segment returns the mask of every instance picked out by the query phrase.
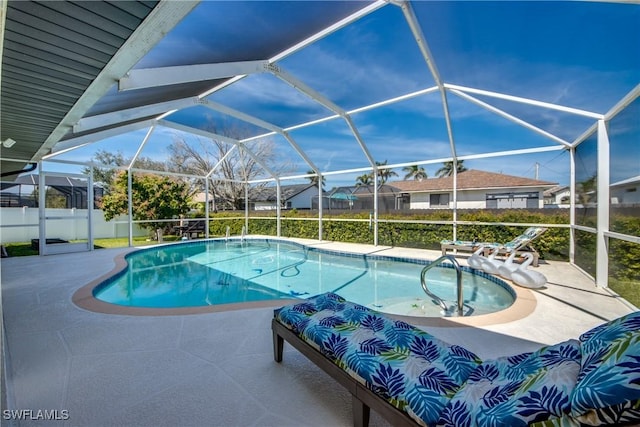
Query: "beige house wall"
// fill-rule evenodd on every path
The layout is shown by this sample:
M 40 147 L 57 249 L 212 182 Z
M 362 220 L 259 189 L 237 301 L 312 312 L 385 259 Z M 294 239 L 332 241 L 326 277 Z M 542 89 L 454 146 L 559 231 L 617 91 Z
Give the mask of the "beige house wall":
M 486 209 L 486 198 L 487 194 L 517 193 L 530 192 L 538 192 L 538 208 L 544 208 L 543 189 L 511 187 L 513 188 L 500 188 L 485 190 L 460 190 L 457 194 L 457 207 L 460 209 Z M 453 193 L 450 191 L 437 191 L 433 192 L 418 192 L 410 193 L 410 209 L 451 209 L 453 206 Z M 430 196 L 433 194 L 449 194 L 449 206 L 430 206 Z

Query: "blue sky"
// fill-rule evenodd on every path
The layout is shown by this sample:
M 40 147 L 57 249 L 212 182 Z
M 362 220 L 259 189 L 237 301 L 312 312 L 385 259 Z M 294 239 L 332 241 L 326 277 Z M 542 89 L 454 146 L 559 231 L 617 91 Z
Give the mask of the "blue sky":
M 605 114 L 617 101 L 640 82 L 640 5 L 585 2 L 423 2 L 412 3 L 443 82 L 514 95 Z M 399 7 L 388 5 L 278 62 L 281 67 L 347 111 L 434 86 L 434 81 Z M 312 18 L 330 10 L 320 2 L 232 2 L 204 1 L 138 64 L 138 68 L 206 62 L 223 62 L 264 59 L 265 52 L 285 49 L 282 31 L 302 36 L 310 27 L 318 31 L 322 26 Z M 436 92 L 352 116 L 354 122 L 375 159 L 393 164 L 441 159 L 451 154 L 440 93 Z M 333 114 L 269 73 L 254 74 L 208 97 L 284 128 Z M 515 124 L 449 92 L 447 96 L 458 156 L 557 145 L 554 141 Z M 334 171 L 368 166 L 364 155 L 343 119 L 338 119 L 290 132 L 295 140 L 322 171 Z M 532 177 L 538 169 L 540 179 L 568 184 L 569 154 L 558 151 L 464 162 L 468 167 Z M 593 119 L 477 95 L 482 100 L 570 142 L 592 125 Z M 640 158 L 614 153 L 638 153 L 639 131 L 635 114 L 627 114 L 619 118 L 612 141 L 612 182 L 640 174 Z M 254 134 L 263 133 L 249 125 L 239 125 L 203 107 L 195 107 L 170 115 L 167 119 L 201 128 L 214 122 L 217 129 L 244 127 L 242 131 Z M 65 158 L 85 159 L 99 148 L 131 154 L 146 132 L 140 131 L 68 153 Z M 166 149 L 176 132 L 161 128 L 151 139 L 142 154 L 154 158 L 166 157 Z M 294 165 L 296 175 L 310 169 L 281 137 L 271 137 L 285 160 Z M 332 13 L 340 15 L 364 4 L 342 3 Z M 341 185 L 355 182 L 354 173 L 329 180 Z M 436 163 L 424 165 L 431 177 L 442 164 Z

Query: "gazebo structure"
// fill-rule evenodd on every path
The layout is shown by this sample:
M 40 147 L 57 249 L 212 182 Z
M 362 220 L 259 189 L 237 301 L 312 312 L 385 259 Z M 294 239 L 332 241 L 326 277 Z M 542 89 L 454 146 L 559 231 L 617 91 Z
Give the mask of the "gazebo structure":
M 577 233 L 595 236 L 595 283 L 606 287 L 609 273 L 608 249 L 614 240 L 640 245 L 638 233 L 614 227 L 610 185 L 637 176 L 640 171 L 640 10 L 637 2 L 413 2 L 409 1 L 271 2 L 126 1 L 118 2 L 42 2 L 10 0 L 2 3 L 1 160 L 3 180 L 13 180 L 30 164 L 37 164 L 42 188 L 48 175 L 85 179 L 89 193 L 93 187 L 91 174 L 83 175 L 80 169 L 114 167 L 95 161 L 96 150 L 122 151 L 128 162 L 119 169 L 180 176 L 200 182 L 208 196 L 222 182 L 240 182 L 246 187 L 270 182 L 279 189 L 283 182 L 294 184 L 314 179 L 321 188 L 324 179 L 352 183 L 356 174 L 372 174 L 374 190 L 379 188 L 381 172 L 413 166 L 437 167 L 444 162 L 476 164 L 485 169 L 523 175 L 531 163 L 558 172 L 574 194 L 587 195 L 583 200 L 571 199 L 569 230 L 571 234 L 570 260 L 575 263 Z M 198 174 L 185 170 L 151 170 L 140 165 L 138 159 L 167 155 L 167 146 L 179 140 L 197 151 L 198 144 L 216 148 L 213 167 Z M 232 177 L 222 174 L 223 161 L 237 155 L 260 166 L 257 174 Z M 42 254 L 46 254 L 47 214 L 42 191 L 38 225 Z M 450 223 L 454 239 L 459 226 L 455 185 Z M 372 244 L 378 244 L 378 205 L 374 194 Z M 323 240 L 322 196 L 318 212 L 318 239 Z M 280 231 L 281 210 L 277 210 L 277 235 Z M 270 157 L 256 150 L 269 146 Z M 132 236 L 131 206 L 127 222 Z M 91 214 L 85 221 L 91 235 Z M 91 237 L 82 249 L 93 248 Z M 211 219 L 208 202 L 204 219 Z M 638 205 L 625 206 L 637 213 Z M 451 169 L 455 184 L 457 167 Z

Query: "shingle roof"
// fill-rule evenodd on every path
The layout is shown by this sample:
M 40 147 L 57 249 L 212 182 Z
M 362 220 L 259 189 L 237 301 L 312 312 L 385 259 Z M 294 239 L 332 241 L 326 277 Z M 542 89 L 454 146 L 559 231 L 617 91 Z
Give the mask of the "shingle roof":
M 250 190 L 249 200 L 254 201 L 277 201 L 277 194 L 276 187 L 272 186 L 255 189 Z M 297 184 L 293 185 L 281 185 L 281 196 L 282 200 L 287 200 L 293 197 L 311 187 L 315 187 L 317 184 Z
M 622 186 L 630 184 L 639 183 L 640 181 L 640 175 L 633 177 L 620 181 L 611 184 L 610 187 Z
M 556 183 L 509 175 L 477 170 L 468 170 L 457 174 L 457 184 L 458 190 L 469 190 L 474 189 L 497 188 L 526 187 L 551 187 L 557 185 Z M 448 177 L 427 179 L 421 181 L 417 180 L 402 181 L 390 182 L 389 184 L 404 192 L 422 192 L 445 191 L 453 189 L 453 176 Z
M 335 187 L 329 192 L 331 196 L 336 193 L 341 193 L 359 195 L 373 195 L 375 191 L 374 185 L 355 185 L 353 186 L 349 186 Z M 397 187 L 387 184 L 383 184 L 378 187 L 378 193 L 393 193 L 397 192 Z
M 549 197 L 564 191 L 569 190 L 569 186 L 565 185 L 557 185 L 544 191 L 543 195 L 545 196 L 543 197 Z

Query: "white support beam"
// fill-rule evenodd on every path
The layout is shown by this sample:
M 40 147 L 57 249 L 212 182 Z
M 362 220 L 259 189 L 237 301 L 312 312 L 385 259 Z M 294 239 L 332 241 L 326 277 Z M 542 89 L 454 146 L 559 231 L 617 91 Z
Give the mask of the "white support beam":
M 166 127 L 187 133 L 225 142 L 234 145 L 240 144 L 238 140 L 201 129 L 190 126 L 185 125 L 162 119 L 164 120 L 157 120 L 157 125 Z
M 295 130 L 311 126 L 325 122 L 337 119 L 341 117 L 338 113 L 333 115 L 329 116 L 323 118 L 317 119 L 304 123 L 296 125 L 293 125 L 284 129 L 285 132 L 289 132 Z
M 159 170 L 153 170 L 142 168 L 134 168 L 128 169 L 132 172 L 137 172 L 154 174 L 166 176 L 173 176 L 182 178 L 197 179 L 202 179 L 202 176 L 198 175 L 194 175 L 178 172 L 174 172 Z
M 83 118 L 76 123 L 73 128 L 73 133 L 79 133 L 128 121 L 164 114 L 168 112 L 190 107 L 199 104 L 201 101 L 196 97 L 190 97 L 153 104 L 92 116 Z
M 204 98 L 220 90 L 233 84 L 238 81 L 243 79 L 247 75 L 240 75 L 228 79 L 199 95 L 197 96 L 200 98 Z
M 281 128 L 273 124 L 245 113 L 207 99 L 204 99 L 200 102 L 206 107 L 230 116 L 274 132 L 270 135 L 278 134 L 282 135 L 289 143 L 292 147 L 311 168 L 317 173 L 319 173 L 319 169 L 317 167 L 306 154 L 291 137 L 290 135 Z
M 378 176 L 376 168 L 374 168 L 373 175 L 374 181 L 374 196 L 373 219 L 372 217 L 373 223 L 374 246 L 378 246 L 378 233 L 379 229 L 378 218 L 379 217 L 378 212 L 379 207 L 378 202 L 378 190 L 380 185 L 378 184 L 380 177 Z M 371 218 L 371 212 L 370 215 Z
M 270 168 L 265 164 L 264 163 L 262 159 L 261 159 L 246 146 L 246 145 L 238 143 L 240 149 L 250 156 L 250 157 L 270 175 L 275 179 L 278 179 L 278 175 Z
M 275 64 L 268 64 L 265 69 L 284 82 L 288 84 L 296 90 L 302 93 L 331 111 L 341 116 L 346 115 L 346 112 L 340 107 L 303 82 L 293 76 Z
M 480 100 L 465 93 L 454 89 L 450 89 L 451 92 L 462 98 L 478 105 L 517 124 L 529 129 L 537 133 L 561 144 L 566 147 L 570 147 L 571 143 L 531 124 L 502 110 Z
M 201 104 L 209 109 L 220 112 L 243 121 L 247 122 L 271 131 L 275 133 L 282 133 L 282 129 L 275 125 L 258 118 L 224 105 L 208 99 L 202 99 Z
M 440 92 L 450 147 L 452 155 L 454 159 L 454 163 L 457 156 L 448 103 L 447 96 L 444 85 L 421 27 L 411 5 L 408 1 L 403 1 L 399 3 L 404 16 L 407 22 L 425 61 Z
M 383 7 L 387 4 L 386 1 L 378 0 L 371 4 L 370 4 L 324 29 L 302 41 L 290 47 L 269 59 L 269 63 L 273 63 L 279 61 L 292 54 L 335 32 L 344 27 L 377 10 Z
M 461 156 L 458 157 L 458 160 L 470 160 L 497 157 L 517 155 L 529 154 L 558 151 L 566 150 L 568 148 L 558 145 L 552 146 L 523 149 L 511 150 L 496 152 L 478 154 Z
M 335 171 L 324 171 L 322 174 L 325 176 L 337 175 L 350 173 L 371 172 L 372 172 L 372 167 L 365 167 L 361 168 L 357 168 L 345 170 Z
M 541 147 L 524 149 L 511 150 L 478 154 L 459 156 L 457 160 L 469 160 L 499 157 L 548 152 L 561 151 L 567 149 L 567 148 L 560 146 L 549 146 L 545 147 Z M 445 158 L 441 158 L 394 164 L 386 165 L 380 169 L 396 169 L 416 165 L 440 164 L 453 161 L 453 157 L 449 157 Z M 359 172 L 369 170 L 364 168 L 347 171 L 350 172 Z M 337 171 L 335 172 L 324 172 L 325 175 L 330 174 L 339 174 L 344 172 L 342 171 Z
M 453 197 L 452 204 L 453 202 L 452 217 L 453 222 L 452 227 L 452 240 L 457 240 L 457 197 L 458 190 L 457 187 L 457 173 L 458 175 L 456 159 L 454 159 L 453 162 L 452 175 L 453 187 L 452 191 Z
M 261 179 L 258 179 L 247 181 L 248 184 L 252 184 L 267 183 L 275 182 L 275 178 L 265 178 Z M 243 183 L 244 183 L 244 181 L 240 182 Z
M 147 133 L 143 139 L 138 149 L 132 158 L 129 164 L 127 169 L 130 170 L 132 169 L 134 164 L 138 158 L 152 134 L 154 130 L 155 126 L 156 125 L 152 125 L 149 129 Z
M 349 116 L 380 107 L 392 104 L 416 97 L 438 91 L 438 86 L 420 90 L 393 98 L 354 109 L 346 112 Z M 311 126 L 336 119 L 342 117 L 338 114 L 334 114 L 326 117 L 295 125 L 293 125 L 283 129 L 283 131 L 288 132 Z M 268 137 L 276 134 L 278 132 L 271 132 L 269 133 L 263 134 L 241 140 L 243 143 Z
M 199 0 L 185 0 L 181 1 L 162 1 L 155 7 L 142 23 L 125 42 L 70 110 L 34 155 L 32 159 L 36 161 L 40 159 L 50 151 L 100 98 L 106 94 L 113 85 L 114 79 L 118 79 L 128 71 L 176 25 L 199 4 Z
M 453 160 L 450 156 L 446 158 L 441 158 L 435 159 L 425 160 L 410 162 L 400 163 L 389 165 L 387 166 L 392 169 L 399 168 L 403 168 L 409 166 L 417 165 L 440 164 L 448 161 L 452 161 Z
M 200 64 L 131 70 L 119 80 L 118 85 L 119 91 L 124 91 L 180 84 L 200 81 L 213 80 L 257 73 L 264 72 L 264 65 L 268 62 L 263 60 L 256 61 L 243 61 L 226 63 Z
M 276 235 L 277 237 L 281 237 L 281 185 L 280 179 L 276 178 L 276 218 Z
M 375 168 L 375 161 L 372 156 L 357 129 L 353 123 L 349 115 L 340 107 L 304 83 L 300 81 L 276 65 L 271 63 L 267 68 L 267 70 L 280 79 L 291 86 L 298 91 L 309 97 L 316 102 L 340 116 L 346 121 L 355 138 L 370 164 Z
M 89 166 L 95 168 L 100 168 L 120 170 L 126 171 L 130 170 L 134 172 L 151 173 L 160 175 L 173 176 L 195 179 L 202 179 L 202 175 L 196 175 L 159 170 L 154 170 L 142 168 L 137 168 L 133 167 L 129 169 L 129 165 L 119 166 L 109 165 L 96 162 L 90 162 L 55 159 L 48 159 L 46 162 L 62 164 L 82 166 Z
M 133 190 L 132 186 L 133 176 L 132 178 L 133 173 L 129 170 L 127 173 L 127 200 L 128 200 L 127 204 L 128 208 L 127 207 L 128 217 L 128 241 L 129 247 L 133 247 Z
M 378 0 L 373 3 L 345 18 L 335 23 L 302 41 L 288 48 L 272 57 L 267 60 L 268 63 L 275 63 L 325 37 L 357 20 L 366 15 L 386 5 L 385 0 Z M 245 75 L 238 75 L 217 86 L 210 89 L 198 96 L 203 98 L 245 77 Z
M 301 157 L 310 167 L 316 174 L 320 175 L 320 170 L 311 159 L 307 156 L 306 152 L 302 149 L 290 135 L 289 133 L 282 131 L 282 135 L 288 142 L 291 146 Z
M 221 141 L 237 146 L 244 152 L 247 154 L 260 166 L 269 174 L 275 178 L 277 175 L 258 158 L 246 145 L 235 139 L 193 127 L 180 124 L 165 120 L 158 120 L 157 125 L 168 127 L 177 130 L 201 136 L 203 137 Z
M 80 136 L 61 141 L 56 144 L 51 151 L 51 155 L 43 156 L 43 160 L 52 156 L 52 155 L 59 154 L 63 151 L 68 151 L 74 148 L 115 136 L 149 127 L 153 125 L 156 121 L 152 119 L 116 127 L 101 131 Z
M 438 91 L 438 86 L 420 90 L 386 100 L 371 104 L 348 111 L 345 113 L 349 116 L 384 106 L 389 105 L 409 99 L 417 97 Z M 321 123 L 337 119 L 341 117 L 338 113 L 322 118 L 299 124 L 290 126 L 282 129 L 284 132 L 288 132 L 315 125 Z M 268 137 L 276 134 L 278 132 L 270 132 L 241 140 L 243 143 Z
M 323 230 L 323 175 L 319 175 L 318 178 L 318 240 L 322 242 Z
M 604 118 L 603 114 L 588 111 L 564 106 L 556 104 L 534 100 L 526 98 L 508 95 L 495 92 L 477 89 L 456 85 L 449 84 L 445 83 L 445 88 L 450 89 L 455 89 L 464 92 L 506 100 L 510 101 L 554 110 L 587 117 L 599 120 Z
M 572 147 L 576 147 L 580 144 L 586 140 L 595 133 L 597 132 L 597 122 L 594 123 L 594 124 L 589 127 L 586 131 L 573 141 L 575 142 L 571 143 Z
M 569 253 L 569 261 L 571 264 L 575 264 L 576 233 L 575 234 L 576 218 L 576 190 L 577 186 L 576 181 L 576 150 L 573 146 L 570 150 L 570 215 L 569 220 L 570 230 Z
M 206 176 L 207 179 L 211 178 L 211 177 L 216 170 L 221 166 L 228 156 L 230 156 L 233 151 L 237 148 L 237 145 L 232 145 L 232 147 L 227 151 L 223 157 L 219 159 L 219 160 L 214 167 L 210 170 Z
M 375 161 L 366 144 L 362 138 L 357 128 L 348 114 L 343 117 L 347 124 L 367 159 L 374 169 L 374 173 L 377 166 Z
M 317 176 L 315 173 L 311 174 L 289 175 L 285 176 L 278 176 L 281 181 L 293 180 L 302 179 L 306 179 Z M 264 182 L 269 182 L 273 180 L 271 179 L 267 179 L 265 180 L 261 180 L 251 181 L 251 183 Z
M 340 118 L 341 116 L 337 114 L 333 115 L 311 121 L 288 127 L 283 129 L 284 132 L 288 132 L 300 129 L 318 124 Z M 241 142 L 244 143 L 265 138 L 277 134 L 276 132 L 268 132 L 270 133 L 261 134 L 256 136 L 243 139 Z
M 429 88 L 412 92 L 407 94 L 392 98 L 372 104 L 354 109 L 347 112 L 348 115 L 352 115 L 374 109 L 410 99 L 431 93 L 438 91 L 440 89 L 436 86 Z
M 609 231 L 604 234 L 608 237 L 609 237 L 629 242 L 637 244 L 640 244 L 640 236 L 635 236 L 618 233 Z
M 411 5 L 408 1 L 404 1 L 397 3 L 400 7 L 414 37 L 432 75 L 437 86 L 441 89 L 443 88 L 443 83 L 436 65 L 433 60 L 433 56 Z
M 205 237 L 207 240 L 210 236 L 209 235 L 209 221 L 210 217 L 209 198 L 210 194 L 209 181 L 210 181 L 207 176 L 205 179 L 205 225 L 206 223 L 205 232 Z M 215 197 L 214 199 L 214 206 L 215 204 Z
M 610 211 L 610 151 L 607 124 L 604 120 L 598 120 L 597 152 L 597 232 L 596 257 L 596 285 L 604 287 L 608 286 L 609 261 L 608 244 L 608 238 L 605 233 L 609 232 Z
M 605 114 L 605 120 L 609 121 L 613 117 L 616 115 L 639 97 L 640 97 L 640 84 L 637 85 L 613 107 Z

